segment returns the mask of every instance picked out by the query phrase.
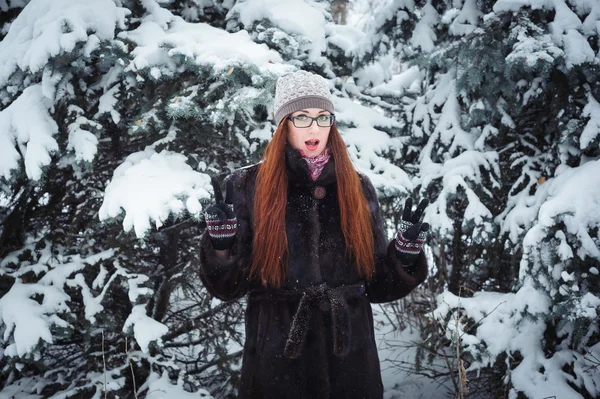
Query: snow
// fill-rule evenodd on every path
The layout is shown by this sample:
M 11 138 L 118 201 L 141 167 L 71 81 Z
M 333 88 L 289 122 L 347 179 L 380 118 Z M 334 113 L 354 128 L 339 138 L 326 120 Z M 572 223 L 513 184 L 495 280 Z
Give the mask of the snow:
M 138 302 L 138 299 L 144 299 L 142 297 L 147 297 L 153 294 L 153 290 L 149 288 L 145 287 L 140 287 L 141 284 L 147 283 L 151 279 L 147 276 L 142 274 L 138 275 L 132 274 L 128 276 L 128 286 L 129 288 L 128 293 L 128 297 L 131 303 L 135 303 Z M 127 272 L 122 274 L 127 275 Z
M 125 29 L 125 17 L 130 13 L 128 9 L 119 7 L 112 0 L 55 0 L 51 2 L 43 0 L 32 0 L 19 14 L 12 24 L 6 36 L 0 43 L 0 87 L 4 87 L 13 73 L 18 69 L 32 73 L 40 71 L 48 62 L 50 58 L 73 51 L 76 45 L 81 42 L 113 39 L 116 28 Z
M 5 356 L 22 357 L 34 352 L 40 340 L 53 343 L 52 331 L 53 327 L 72 328 L 60 315 L 68 311 L 71 297 L 64 292 L 64 286 L 78 287 L 82 295 L 86 319 L 92 324 L 96 322 L 95 315 L 104 310 L 102 302 L 112 283 L 122 276 L 127 280 L 129 287 L 129 299 L 133 304 L 142 296 L 152 295 L 152 290 L 141 285 L 148 281 L 148 276 L 129 273 L 119 265 L 118 259 L 113 261 L 114 272 L 106 283 L 99 282 L 107 277 L 106 270 L 102 267 L 96 279 L 92 284 L 92 288 L 96 289 L 102 286 L 102 291 L 95 297 L 82 274 L 84 268 L 115 257 L 115 250 L 107 250 L 85 257 L 74 255 L 65 257 L 51 253 L 50 246 L 45 246 L 37 264 L 21 267 L 11 274 L 16 280 L 8 292 L 0 298 L 0 324 L 3 328 L 3 341 L 8 343 L 4 352 Z M 124 333 L 131 329 L 141 349 L 146 352 L 150 343 L 155 341 L 160 344 L 160 337 L 168 331 L 167 327 L 145 315 L 145 305 L 135 305 L 123 328 Z M 21 277 L 33 270 L 36 275 L 44 273 L 37 283 L 24 283 Z M 13 253 L 4 258 L 0 266 L 4 269 L 8 264 L 18 262 L 20 253 Z M 37 244 L 33 241 L 22 251 L 29 251 Z M 41 303 L 33 299 L 34 295 L 41 297 Z
M 38 394 L 26 393 L 26 389 L 31 387 L 36 388 L 36 378 L 24 378 L 14 382 L 4 387 L 4 389 L 0 390 L 0 398 L 21 399 L 43 399 L 44 397 Z M 2 4 L 1 0 L 0 1 L 0 5 Z
M 98 139 L 94 134 L 82 127 L 83 124 L 100 130 L 102 128 L 100 124 L 83 116 L 84 112 L 82 109 L 74 105 L 69 105 L 69 113 L 75 113 L 77 116 L 74 122 L 70 123 L 68 127 L 69 136 L 67 149 L 74 151 L 76 161 L 92 162 L 97 152 Z
M 12 356 L 23 356 L 32 351 L 37 345 L 40 339 L 50 343 L 54 342 L 53 341 L 49 326 L 50 322 L 49 317 L 45 316 L 43 308 L 35 301 L 29 298 L 32 296 L 39 293 L 59 296 L 63 305 L 69 299 L 67 295 L 54 288 L 53 292 L 49 292 L 53 288 L 48 286 L 48 290 L 36 290 L 31 284 L 24 284 L 17 280 L 13 285 L 7 294 L 0 298 L 0 319 L 5 327 L 3 338 L 4 342 L 9 341 L 11 334 L 14 338 L 14 343 L 5 347 L 5 355 Z
M 247 31 L 240 31 L 232 34 L 204 23 L 189 23 L 174 15 L 170 15 L 167 28 L 152 15 L 144 19 L 141 25 L 134 30 L 120 33 L 119 38 L 131 40 L 138 45 L 130 52 L 133 58 L 130 64 L 124 70 L 138 71 L 152 66 L 156 68 L 154 73 L 157 80 L 163 73 L 172 76 L 177 73 L 176 63 L 170 58 L 181 56 L 197 65 L 204 65 L 212 67 L 216 71 L 228 71 L 233 64 L 254 64 L 262 70 L 269 71 L 276 73 L 281 70 L 281 57 L 278 53 L 252 41 Z
M 538 245 L 545 235 L 546 231 L 556 225 L 559 220 L 565 223 L 566 232 L 576 235 L 581 241 L 582 247 L 577 249 L 577 256 L 584 260 L 586 255 L 600 260 L 600 251 L 586 230 L 600 224 L 600 188 L 596 185 L 591 185 L 586 182 L 595 181 L 600 173 L 600 161 L 590 161 L 578 167 L 571 168 L 565 167 L 559 175 L 546 181 L 539 186 L 534 196 L 520 194 L 509 202 L 509 210 L 505 216 L 501 215 L 503 231 L 509 232 L 512 240 L 516 240 L 522 229 L 529 229 L 524 239 L 524 245 L 534 247 Z M 586 191 L 580 188 L 586 186 Z M 522 268 L 521 273 L 527 273 Z
M 51 330 L 55 325 L 64 328 L 70 327 L 68 323 L 59 317 L 60 314 L 69 310 L 68 303 L 71 299 L 62 289 L 65 284 L 81 286 L 88 306 L 90 300 L 82 274 L 77 274 L 72 278 L 68 278 L 75 273 L 81 271 L 85 266 L 112 257 L 115 252 L 110 250 L 98 253 L 85 258 L 76 255 L 65 258 L 51 253 L 48 245 L 42 250 L 37 264 L 19 268 L 16 272 L 10 274 L 16 279 L 9 291 L 0 298 L 0 326 L 4 325 L 3 342 L 11 342 L 5 348 L 5 355 L 22 357 L 34 351 L 40 340 L 50 343 L 54 341 Z M 36 275 L 45 272 L 37 283 L 25 283 L 21 277 L 32 270 Z M 18 262 L 19 253 L 15 253 L 5 257 L 0 266 L 5 267 L 10 263 Z M 35 244 L 31 243 L 24 250 L 30 251 Z M 34 296 L 41 296 L 41 303 L 33 299 Z
M 100 265 L 100 270 L 98 274 L 92 283 L 92 287 L 93 289 L 97 289 L 101 288 L 105 286 L 105 280 L 108 274 L 107 270 L 104 266 Z
M 597 23 L 600 19 L 600 3 L 593 0 L 589 0 L 591 4 L 589 4 L 589 13 L 583 22 L 583 31 L 585 34 L 590 36 L 600 34 L 600 25 Z M 599 55 L 600 58 L 600 52 Z
M 98 213 L 101 221 L 117 217 L 124 211 L 123 229 L 128 232 L 133 229 L 137 237 L 143 237 L 151 227 L 150 221 L 154 222 L 157 229 L 166 221 L 170 214 L 179 215 L 186 211 L 199 218 L 202 208 L 199 200 L 211 197 L 212 188 L 209 176 L 193 170 L 186 162 L 187 158 L 181 154 L 168 151 L 157 153 L 152 149 L 130 154 L 123 163 L 115 169 L 112 179 L 106 188 L 103 202 Z
M 478 24 L 478 20 L 481 18 L 482 14 L 478 9 L 476 0 L 465 0 L 464 5 L 453 20 L 449 28 L 450 33 L 461 36 L 467 35 L 475 30 Z
M 405 171 L 382 158 L 380 154 L 392 150 L 400 152 L 403 144 L 400 138 L 391 137 L 383 131 L 375 127 L 388 128 L 399 127 L 399 122 L 384 116 L 375 110 L 356 103 L 346 98 L 335 97 L 334 102 L 336 118 L 346 124 L 351 124 L 356 127 L 348 128 L 340 127 L 340 132 L 349 150 L 350 156 L 356 168 L 369 177 L 375 187 L 397 190 L 401 192 L 412 189 L 412 182 Z
M 588 292 L 581 299 L 579 303 L 579 309 L 575 312 L 581 317 L 592 319 L 597 318 L 597 311 L 600 307 L 600 299 L 594 295 Z
M 563 362 L 560 352 L 549 359 L 545 356 L 542 346 L 545 323 L 544 315 L 550 311 L 551 302 L 549 297 L 534 288 L 531 280 L 527 279 L 517 293 L 476 292 L 472 298 L 460 298 L 446 291 L 437 298 L 438 307 L 431 316 L 442 322 L 451 314 L 455 322 L 448 325 L 447 338 L 454 339 L 456 328 L 460 330 L 460 338 L 465 346 L 463 350 L 481 353 L 476 347 L 485 343 L 487 356 L 480 360 L 474 360 L 468 370 L 474 370 L 492 364 L 496 357 L 505 352 L 509 354 L 519 352 L 523 357 L 521 363 L 509 374 L 515 390 L 524 392 L 527 397 L 573 397 L 574 393 L 564 377 L 561 369 Z M 466 331 L 464 327 L 465 318 L 469 318 L 477 323 L 477 328 Z M 598 298 L 590 298 L 589 307 L 598 304 Z M 459 308 L 463 318 L 456 322 L 457 312 Z M 526 317 L 524 313 L 534 316 L 539 317 Z M 575 352 L 569 355 L 575 358 Z
M 378 304 L 373 306 L 373 311 L 375 330 L 375 337 L 380 363 L 382 380 L 384 388 L 384 399 L 404 398 L 417 399 L 445 399 L 452 396 L 452 389 L 449 382 L 432 384 L 427 377 L 406 371 L 415 365 L 417 353 L 417 348 L 421 340 L 417 329 L 409 327 L 401 329 L 391 324 L 389 318 L 393 319 L 397 317 L 392 308 Z M 445 364 L 436 364 L 431 367 L 447 371 Z M 403 306 L 410 306 L 409 301 Z
M 389 67 L 392 61 L 391 55 L 386 57 L 382 57 L 378 62 L 374 62 L 354 71 L 352 76 L 353 76 L 358 86 L 367 87 L 381 85 L 391 78 L 390 68 Z
M 401 97 L 406 91 L 413 92 L 417 92 L 424 77 L 424 73 L 418 66 L 413 66 L 399 74 L 395 75 L 388 81 L 380 84 L 368 90 L 368 94 L 375 96 L 392 96 Z
M 146 399 L 163 399 L 167 398 L 188 399 L 197 399 L 201 398 L 208 399 L 212 399 L 212 397 L 207 390 L 201 389 L 193 393 L 185 391 L 183 387 L 184 383 L 180 378 L 175 385 L 171 383 L 170 379 L 166 371 L 161 375 L 160 375 L 153 371 L 142 386 L 138 390 L 139 393 L 147 391 Z
M 549 28 L 556 41 L 560 41 L 560 36 L 571 30 L 573 30 L 581 27 L 581 21 L 573 11 L 569 7 L 564 0 L 553 0 L 553 7 L 556 13 L 555 17 L 553 22 L 549 24 Z
M 524 7 L 530 7 L 535 10 L 540 9 L 550 9 L 554 1 L 555 0 L 497 0 L 493 7 L 493 11 L 497 13 L 509 11 L 517 11 Z
M 549 63 L 553 63 L 555 59 L 563 55 L 564 51 L 552 41 L 551 35 L 543 34 L 533 37 L 530 36 L 524 27 L 517 27 L 512 34 L 516 34 L 517 38 L 517 43 L 513 46 L 513 50 L 506 58 L 507 62 L 511 63 L 517 61 L 524 61 L 528 66 L 533 67 L 539 62 L 542 61 Z
M 253 130 L 249 135 L 249 138 L 254 139 L 258 139 L 262 141 L 266 141 L 270 140 L 274 133 L 274 129 L 272 125 L 265 125 L 264 127 L 257 129 Z
M 116 29 L 125 27 L 125 17 L 129 14 L 129 10 L 116 6 L 113 1 L 105 0 L 58 0 L 51 3 L 41 0 L 32 0 L 19 14 L 10 26 L 5 38 L 0 43 L 0 87 L 10 86 L 10 78 L 18 70 L 32 74 L 42 74 L 41 83 L 29 86 L 6 108 L 0 112 L 0 176 L 9 179 L 12 172 L 19 169 L 22 153 L 26 176 L 33 180 L 39 180 L 43 172 L 43 168 L 49 164 L 51 154 L 58 149 L 58 144 L 52 136 L 58 132 L 58 128 L 50 113 L 56 93 L 56 86 L 62 77 L 59 73 L 53 73 L 51 68 L 44 68 L 51 58 L 74 51 L 76 45 L 84 42 L 88 52 L 99 45 L 99 41 L 113 39 Z M 77 160 L 90 161 L 95 154 L 96 138 L 73 126 L 74 132 L 70 130 L 69 147 L 75 150 Z
M 576 235 L 581 242 L 582 246 L 576 253 L 579 258 L 584 259 L 589 256 L 600 260 L 600 250 L 589 235 L 588 230 L 600 224 L 600 186 L 587 184 L 591 181 L 595 181 L 600 174 L 600 161 L 589 161 L 579 167 L 564 169 L 560 175 L 545 182 L 536 193 L 534 198 L 535 204 L 540 204 L 537 217 L 538 221 L 529 231 L 524 238 L 524 246 L 537 246 L 544 235 L 543 232 L 555 226 L 558 221 L 562 221 L 566 228 L 566 232 Z M 582 191 L 581 187 L 588 187 Z M 522 274 L 526 270 L 521 270 Z
M 132 329 L 136 341 L 144 353 L 148 353 L 148 347 L 150 343 L 155 342 L 159 345 L 163 344 L 160 338 L 168 332 L 168 327 L 161 323 L 146 315 L 146 304 L 141 304 L 133 307 L 131 313 L 125 322 L 123 328 L 123 332 L 126 333 L 131 329 Z
M 440 17 L 438 13 L 431 4 L 431 0 L 428 0 L 427 4 L 423 8 L 423 16 L 417 23 L 410 39 L 410 44 L 416 48 L 420 48 L 422 51 L 427 52 L 434 50 L 437 37 L 434 31 L 434 27 L 439 23 Z
M 482 194 L 474 192 L 473 187 L 481 187 L 482 171 L 486 171 L 493 187 L 501 187 L 497 179 L 500 175 L 498 155 L 495 151 L 485 151 L 482 136 L 492 134 L 494 127 L 489 127 L 481 132 L 475 130 L 467 132 L 461 127 L 461 112 L 456 93 L 454 79 L 451 72 L 439 77 L 434 91 L 428 94 L 429 103 L 416 102 L 414 106 L 413 129 L 419 121 L 428 130 L 428 122 L 433 119 L 435 126 L 419 156 L 419 172 L 413 183 L 418 186 L 427 187 L 440 179 L 442 183 L 438 195 L 426 210 L 425 219 L 443 236 L 454 233 L 453 221 L 447 214 L 447 205 L 461 188 L 468 201 L 461 225 L 466 226 L 471 223 L 482 231 L 483 237 L 492 232 L 491 220 L 492 214 L 483 203 L 480 195 L 492 196 L 490 192 L 484 189 Z M 436 113 L 434 106 L 441 107 L 441 112 Z M 422 130 L 417 130 L 420 136 Z
M 588 92 L 588 104 L 584 107 L 582 116 L 590 118 L 583 130 L 580 137 L 580 149 L 584 149 L 597 140 L 600 133 L 600 103 Z
M 422 182 L 425 187 L 432 181 L 440 177 L 443 183 L 442 188 L 438 196 L 427 209 L 424 220 L 439 229 L 440 235 L 451 234 L 454 230 L 452 219 L 447 214 L 447 204 L 457 192 L 459 187 L 463 189 L 467 198 L 467 204 L 461 225 L 466 226 L 471 222 L 478 226 L 485 225 L 485 229 L 491 231 L 490 221 L 493 215 L 470 186 L 481 181 L 481 168 L 485 169 L 499 175 L 497 168 L 497 152 L 484 153 L 476 151 L 466 151 L 458 156 L 446 162 L 433 173 L 426 174 Z M 430 164 L 427 168 L 431 173 L 434 170 Z
M 467 150 L 472 149 L 476 138 L 472 135 L 462 129 L 460 121 L 460 116 L 461 112 L 460 108 L 454 87 L 454 82 L 452 82 L 452 87 L 444 104 L 435 129 L 432 135 L 439 135 L 439 139 L 441 143 L 449 146 L 446 155 L 449 157 L 456 153 L 458 149 L 463 149 Z
M 573 258 L 573 252 L 566 239 L 564 232 L 560 230 L 556 232 L 555 237 L 560 240 L 560 244 L 558 248 L 557 252 L 559 256 L 562 261 L 566 261 Z M 567 280 L 563 276 L 563 279 Z M 572 277 L 569 278 L 572 279 Z M 562 272 L 565 273 L 567 272 Z
M 14 170 L 18 170 L 22 159 L 27 177 L 33 180 L 39 180 L 42 175 L 42 168 L 50 164 L 50 154 L 58 150 L 58 144 L 53 136 L 58 132 L 58 126 L 48 111 L 54 103 L 43 95 L 41 84 L 36 84 L 26 88 L 21 95 L 6 108 L 0 111 L 0 176 L 9 179 Z
M 541 87 L 542 79 L 540 78 L 534 78 L 531 82 L 529 89 L 523 94 L 523 105 L 527 104 L 530 98 L 534 98 L 536 97 L 543 92 L 542 88 Z M 525 84 L 527 84 L 526 81 Z
M 40 269 L 35 269 L 33 264 L 30 268 L 21 269 L 13 276 L 18 277 L 32 270 L 38 270 L 36 274 L 46 272 L 37 283 L 22 284 L 18 278 L 7 294 L 0 298 L 0 320 L 6 327 L 3 339 L 7 342 L 12 335 L 14 343 L 7 346 L 6 356 L 23 356 L 34 350 L 40 340 L 52 343 L 51 327 L 70 328 L 69 324 L 57 315 L 70 309 L 68 303 L 72 299 L 63 290 L 63 286 L 78 287 L 83 298 L 85 318 L 92 324 L 96 323 L 95 315 L 104 310 L 102 302 L 112 283 L 120 276 L 126 277 L 129 287 L 129 298 L 134 304 L 140 296 L 150 295 L 153 290 L 138 286 L 148 280 L 148 276 L 129 273 L 119 265 L 118 261 L 113 261 L 115 270 L 98 295 L 94 296 L 81 271 L 87 266 L 96 264 L 102 260 L 114 258 L 115 250 L 108 250 L 83 258 L 77 255 L 64 258 L 60 256 L 55 259 L 47 247 L 46 254 L 39 259 Z M 165 333 L 163 324 L 155 324 L 145 318 L 134 309 L 128 319 L 127 327 L 133 326 L 135 336 L 143 350 L 147 347 L 148 343 L 159 338 Z M 106 270 L 102 268 L 92 286 L 93 290 L 99 288 L 98 279 L 106 277 Z M 41 304 L 30 298 L 35 295 L 42 295 L 43 299 Z
M 525 287 L 531 287 L 532 276 L 537 276 L 536 292 L 551 296 L 562 295 L 568 298 L 568 316 L 571 320 L 580 319 L 596 320 L 600 299 L 590 292 L 581 293 L 580 284 L 586 284 L 573 270 L 569 260 L 576 256 L 583 260 L 590 258 L 600 260 L 600 251 L 594 240 L 589 234 L 600 222 L 600 188 L 588 182 L 596 181 L 600 173 L 600 160 L 590 160 L 575 167 L 561 166 L 557 171 L 555 176 L 538 185 L 534 196 L 521 196 L 515 199 L 514 208 L 507 214 L 503 229 L 510 231 L 512 236 L 517 237 L 523 230 L 516 231 L 520 225 L 527 231 L 523 239 L 523 257 L 520 264 L 519 277 Z M 516 388 L 529 396 L 554 394 L 558 397 L 573 397 L 573 393 L 561 368 L 567 363 L 573 363 L 574 367 L 580 369 L 586 369 L 586 360 L 576 351 L 562 349 L 549 358 L 536 352 L 525 353 L 524 360 L 513 372 L 512 379 Z M 557 242 L 558 263 L 548 260 L 544 245 L 549 234 L 558 227 L 562 228 L 553 234 Z M 597 392 L 600 385 L 600 378 L 583 373 L 578 383 L 583 384 L 592 392 Z M 543 330 L 530 332 L 535 338 L 531 345 L 543 340 Z M 589 267 L 589 273 L 594 274 L 594 267 Z M 576 242 L 572 239 L 567 240 L 567 236 L 576 237 Z M 585 275 L 585 266 L 579 270 Z M 532 309 L 527 309 L 528 313 L 533 313 Z
M 525 6 L 529 6 L 533 9 L 555 10 L 554 21 L 549 24 L 550 35 L 554 44 L 563 50 L 559 50 L 548 44 L 548 38 L 544 35 L 534 38 L 529 37 L 523 32 L 519 38 L 520 44 L 515 46 L 515 51 L 509 57 L 516 57 L 526 60 L 528 64 L 534 66 L 538 59 L 543 59 L 549 62 L 563 51 L 567 68 L 587 62 L 595 62 L 596 57 L 588 39 L 579 32 L 587 32 L 588 35 L 598 28 L 593 26 L 600 13 L 600 7 L 597 2 L 589 0 L 572 1 L 569 5 L 563 0 L 498 0 L 493 7 L 495 13 L 516 11 Z M 590 13 L 583 23 L 576 13 L 577 11 L 583 14 Z
M 119 101 L 118 96 L 118 92 L 120 88 L 120 84 L 116 84 L 108 90 L 99 98 L 99 102 L 98 111 L 93 117 L 97 118 L 105 113 L 109 113 L 111 117 L 114 124 L 118 125 L 121 117 L 118 112 L 114 109 L 114 105 Z
M 579 65 L 586 62 L 593 62 L 595 58 L 595 54 L 587 40 L 581 33 L 574 29 L 570 29 L 563 37 L 565 49 L 566 64 L 567 68 L 571 68 L 576 65 Z
M 303 36 L 309 39 L 311 43 L 309 50 L 309 59 L 316 62 L 321 58 L 321 54 L 325 52 L 326 48 L 325 31 L 325 18 L 322 12 L 306 1 L 300 0 L 287 0 L 283 2 L 279 0 L 248 0 L 244 1 L 238 1 L 229 12 L 228 17 L 234 14 L 238 14 L 240 21 L 246 29 L 250 30 L 254 24 L 266 20 L 288 33 Z
M 345 25 L 325 24 L 325 30 L 327 38 L 327 42 L 341 48 L 346 56 L 350 56 L 357 43 L 365 36 L 363 31 L 356 28 L 351 25 Z

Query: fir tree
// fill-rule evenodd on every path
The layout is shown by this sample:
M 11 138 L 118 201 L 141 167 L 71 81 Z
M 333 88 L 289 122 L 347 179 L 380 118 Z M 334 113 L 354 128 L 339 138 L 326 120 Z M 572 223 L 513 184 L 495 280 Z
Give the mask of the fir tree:
M 592 177 L 597 172 L 598 148 L 596 107 L 598 95 L 598 31 L 593 27 L 599 18 L 596 2 L 559 2 L 539 8 L 532 3 L 519 5 L 503 0 L 495 2 L 392 2 L 389 13 L 381 16 L 356 53 L 356 65 L 363 65 L 380 52 L 392 51 L 405 62 L 405 73 L 365 91 L 374 95 L 390 93 L 385 102 L 400 105 L 400 109 L 386 108 L 392 114 L 399 114 L 404 126 L 400 134 L 407 146 L 398 160 L 403 168 L 419 167 L 413 179 L 415 194 L 436 197 L 426 216 L 434 230 L 431 243 L 438 268 L 434 277 L 441 292 L 437 317 L 448 324 L 446 343 L 460 344 L 475 376 L 470 377 L 476 393 L 491 395 L 502 390 L 503 381 L 514 394 L 539 395 L 544 390 L 535 380 L 549 376 L 552 367 L 564 368 L 557 383 L 563 395 L 597 395 L 600 384 L 592 375 L 598 340 L 596 313 L 600 301 L 597 282 L 598 261 L 598 222 L 592 210 L 597 192 L 576 183 Z M 539 358 L 536 352 L 514 343 L 497 351 L 501 340 L 486 334 L 484 327 L 495 310 L 495 306 L 516 307 L 511 325 L 517 338 L 536 330 L 548 361 Z M 506 305 L 497 300 L 481 314 L 473 308 L 478 298 L 465 298 L 481 291 L 506 291 Z M 397 90 L 398 83 L 412 74 L 412 82 L 420 82 L 420 92 L 413 85 Z M 520 359 L 508 367 L 497 361 L 505 354 Z M 468 314 L 462 325 L 455 324 L 458 311 Z M 586 205 L 567 194 L 576 191 L 587 200 Z M 512 304 L 512 293 L 525 302 L 527 306 Z M 453 333 L 458 329 L 466 341 L 457 342 Z M 498 374 L 507 376 L 504 380 L 484 378 Z M 528 371 L 533 363 L 545 365 Z
M 3 335 L 2 380 L 27 391 L 38 390 L 45 395 L 90 396 L 108 390 L 122 396 L 151 391 L 162 381 L 172 381 L 182 390 L 195 391 L 203 386 L 224 397 L 234 390 L 239 351 L 229 351 L 233 343 L 242 344 L 240 303 L 219 304 L 212 301 L 198 281 L 196 269 L 199 237 L 202 231 L 200 211 L 209 198 L 209 174 L 227 173 L 231 168 L 257 158 L 249 144 L 250 134 L 265 130 L 279 55 L 256 46 L 244 34 L 233 35 L 204 23 L 191 24 L 151 1 L 119 7 L 110 2 L 92 4 L 103 9 L 79 9 L 73 2 L 65 1 L 53 9 L 45 29 L 50 33 L 56 21 L 63 21 L 55 35 L 31 40 L 23 50 L 38 51 L 25 69 L 18 52 L 4 58 L 1 92 L 4 106 L 0 115 L 3 142 L 2 288 L 0 303 Z M 24 16 L 41 12 L 35 0 L 19 13 L 2 44 L 2 54 L 9 54 L 16 35 L 31 31 Z M 219 57 L 210 58 L 213 37 L 219 37 L 224 50 Z M 54 55 L 44 51 L 46 41 L 61 49 Z M 22 332 L 25 325 L 36 326 L 29 335 Z M 166 186 L 171 181 L 190 185 L 181 187 Z M 90 22 L 85 15 L 103 16 Z M 31 117 L 23 120 L 25 108 Z M 154 193 L 167 191 L 161 198 Z

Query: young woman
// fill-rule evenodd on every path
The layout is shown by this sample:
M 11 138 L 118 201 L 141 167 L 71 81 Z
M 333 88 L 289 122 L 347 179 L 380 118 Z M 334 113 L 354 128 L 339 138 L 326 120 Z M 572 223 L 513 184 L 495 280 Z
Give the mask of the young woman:
M 206 209 L 207 230 L 203 236 L 200 258 L 200 276 L 208 291 L 222 300 L 232 300 L 247 295 L 246 330 L 239 398 L 382 398 L 383 392 L 378 355 L 375 341 L 371 303 L 393 301 L 405 296 L 427 277 L 427 263 L 421 250 L 428 226 L 420 220 L 427 203 L 423 200 L 413 215 L 410 198 L 406 203 L 399 232 L 395 240 L 387 245 L 375 189 L 369 179 L 355 171 L 335 123 L 334 108 L 326 80 L 304 70 L 278 78 L 275 99 L 275 120 L 278 127 L 259 164 L 238 170 L 228 179 L 226 197 L 223 202 L 218 182 L 213 181 L 217 203 Z

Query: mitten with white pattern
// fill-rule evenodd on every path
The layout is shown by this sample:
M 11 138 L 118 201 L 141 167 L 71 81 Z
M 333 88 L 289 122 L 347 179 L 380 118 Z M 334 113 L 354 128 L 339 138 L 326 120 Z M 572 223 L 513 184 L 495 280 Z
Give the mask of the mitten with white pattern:
M 228 180 L 226 186 L 226 196 L 224 201 L 219 182 L 214 176 L 211 180 L 215 197 L 216 203 L 207 207 L 205 211 L 205 218 L 208 232 L 214 249 L 219 250 L 226 250 L 232 247 L 235 237 L 237 229 L 237 220 L 235 214 L 233 203 L 233 184 L 231 180 Z
M 422 223 L 421 219 L 425 209 L 430 202 L 426 199 L 421 201 L 413 214 L 412 211 L 412 199 L 408 198 L 405 203 L 402 220 L 395 241 L 396 254 L 401 263 L 406 267 L 411 266 L 415 263 L 423 247 L 429 227 L 429 223 Z

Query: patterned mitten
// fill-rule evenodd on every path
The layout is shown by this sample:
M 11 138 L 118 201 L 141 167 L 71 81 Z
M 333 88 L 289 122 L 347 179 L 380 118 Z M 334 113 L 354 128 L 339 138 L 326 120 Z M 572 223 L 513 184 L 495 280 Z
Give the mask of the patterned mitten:
M 425 209 L 430 202 L 426 199 L 422 200 L 413 214 L 412 211 L 412 199 L 408 198 L 405 203 L 402 219 L 399 230 L 396 237 L 395 244 L 396 254 L 401 263 L 406 267 L 411 266 L 415 263 L 423 247 L 429 227 L 429 223 L 422 223 L 421 220 Z
M 205 211 L 205 216 L 207 227 L 214 249 L 219 250 L 226 250 L 232 247 L 235 237 L 237 229 L 237 220 L 235 214 L 233 203 L 233 181 L 227 180 L 226 197 L 224 201 L 223 200 L 220 184 L 216 178 L 212 176 L 211 180 L 215 197 L 216 203 L 207 207 Z

